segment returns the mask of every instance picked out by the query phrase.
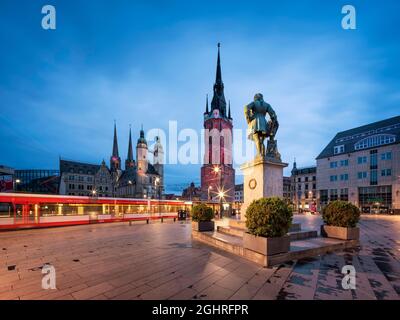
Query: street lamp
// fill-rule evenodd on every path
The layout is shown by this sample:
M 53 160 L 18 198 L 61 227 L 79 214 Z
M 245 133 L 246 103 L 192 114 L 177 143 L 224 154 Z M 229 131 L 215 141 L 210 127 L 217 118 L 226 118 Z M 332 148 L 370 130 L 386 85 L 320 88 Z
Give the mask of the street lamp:
M 14 185 L 15 192 L 16 191 L 18 191 L 18 184 L 22 182 L 21 181 L 20 179 L 17 179 L 13 182 L 15 182 Z
M 160 179 L 158 176 L 155 180 L 156 191 L 157 193 L 158 199 L 161 199 L 160 184 Z
M 155 181 L 155 185 L 158 201 L 159 199 L 158 204 L 158 208 L 159 216 L 161 216 L 161 212 L 160 201 L 161 197 L 160 188 L 160 178 L 158 177 L 156 177 Z
M 222 219 L 222 212 L 223 208 L 222 203 L 222 199 L 225 193 L 223 192 L 222 179 L 222 168 L 219 167 L 221 166 L 214 166 L 213 171 L 215 172 L 213 173 L 219 174 L 219 188 L 218 186 L 219 191 L 218 194 L 219 198 L 220 216 Z M 219 194 L 222 192 L 222 195 Z
M 224 196 L 225 198 L 226 192 L 224 190 L 220 189 L 217 194 L 219 198 L 220 214 L 220 218 L 222 218 L 223 202 Z
M 212 186 L 210 185 L 208 188 L 208 198 L 209 202 L 211 199 L 210 194 L 210 190 L 212 190 Z

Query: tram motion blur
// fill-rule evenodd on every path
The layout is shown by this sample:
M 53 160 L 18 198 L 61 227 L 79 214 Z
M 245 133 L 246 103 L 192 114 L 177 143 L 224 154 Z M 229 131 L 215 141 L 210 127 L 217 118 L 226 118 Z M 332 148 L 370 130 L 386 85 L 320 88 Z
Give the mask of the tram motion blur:
M 70 196 L 29 194 L 11 193 L 0 193 L 0 229 L 11 229 L 45 227 L 87 224 L 93 223 L 114 222 L 176 218 L 180 210 L 190 211 L 191 202 L 175 200 L 137 199 L 96 197 Z

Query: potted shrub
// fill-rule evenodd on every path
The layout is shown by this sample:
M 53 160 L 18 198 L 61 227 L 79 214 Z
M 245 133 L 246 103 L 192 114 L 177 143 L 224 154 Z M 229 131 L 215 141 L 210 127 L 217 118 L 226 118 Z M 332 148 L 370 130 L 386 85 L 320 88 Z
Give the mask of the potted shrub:
M 321 226 L 321 236 L 326 237 L 335 238 L 345 240 L 359 240 L 359 229 L 357 226 L 360 216 L 360 210 L 354 205 L 349 202 L 343 201 L 333 201 L 328 204 L 322 211 L 322 217 L 325 224 Z
M 244 233 L 243 240 L 244 247 L 251 250 L 268 256 L 280 253 L 288 252 L 290 248 L 290 238 L 287 234 L 291 225 L 292 217 L 292 209 L 281 199 L 277 197 L 273 197 L 271 198 L 263 198 L 253 201 L 246 210 L 246 226 L 248 231 Z
M 191 218 L 192 216 L 192 230 L 203 232 L 201 231 L 213 231 L 214 229 L 214 221 L 211 220 L 214 218 L 214 214 L 213 209 L 204 204 L 198 204 L 198 205 L 193 206 Z

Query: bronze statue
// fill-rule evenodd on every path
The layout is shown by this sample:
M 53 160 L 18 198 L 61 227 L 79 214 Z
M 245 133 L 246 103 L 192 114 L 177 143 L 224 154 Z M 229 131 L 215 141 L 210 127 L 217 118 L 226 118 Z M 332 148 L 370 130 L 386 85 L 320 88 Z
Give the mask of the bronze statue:
M 254 97 L 254 102 L 246 105 L 244 110 L 246 119 L 250 132 L 248 138 L 256 143 L 257 155 L 263 157 L 267 157 L 276 159 L 280 161 L 280 155 L 277 150 L 277 144 L 275 139 L 274 139 L 279 126 L 276 114 L 270 105 L 263 100 L 263 96 L 261 93 L 257 93 Z M 264 140 L 269 137 L 267 146 L 267 150 L 265 150 Z M 266 116 L 268 114 L 270 119 L 267 123 Z

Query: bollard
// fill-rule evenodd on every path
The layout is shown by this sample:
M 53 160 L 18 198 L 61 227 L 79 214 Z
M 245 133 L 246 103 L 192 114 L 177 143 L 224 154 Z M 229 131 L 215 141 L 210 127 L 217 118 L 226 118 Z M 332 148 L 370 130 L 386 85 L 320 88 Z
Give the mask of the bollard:
M 161 217 L 161 223 L 163 223 L 163 217 Z
M 149 224 L 149 219 L 148 220 L 147 218 L 146 223 Z
M 176 222 L 176 219 L 175 216 L 173 221 Z

